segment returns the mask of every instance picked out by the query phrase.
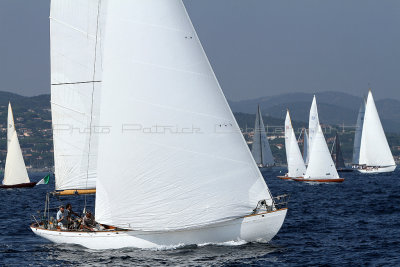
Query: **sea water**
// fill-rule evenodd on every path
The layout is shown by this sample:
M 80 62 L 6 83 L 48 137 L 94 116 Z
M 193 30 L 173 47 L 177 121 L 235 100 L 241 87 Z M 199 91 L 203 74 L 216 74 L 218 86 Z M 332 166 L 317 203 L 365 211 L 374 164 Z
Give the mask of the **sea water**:
M 0 266 L 84 265 L 89 266 L 226 266 L 305 266 L 325 264 L 330 265 L 376 265 L 391 266 L 400 265 L 400 170 L 390 174 L 364 175 L 357 173 L 343 173 L 346 182 L 339 184 L 311 184 L 281 180 L 275 176 L 284 174 L 284 169 L 273 169 L 263 173 L 271 192 L 275 195 L 287 193 L 291 195 L 288 214 L 282 228 L 276 237 L 269 243 L 230 242 L 222 244 L 207 244 L 159 248 L 150 250 L 134 249 L 126 249 L 102 251 L 89 250 L 79 246 L 53 244 L 33 234 L 29 228 L 29 224 L 34 221 L 32 214 L 38 219 L 41 215 L 37 210 L 43 210 L 46 193 L 54 188 L 54 184 L 44 185 L 31 189 L 0 190 Z M 76 212 L 82 212 L 85 196 L 76 197 L 52 198 L 53 207 L 71 202 Z M 88 208 L 93 210 L 94 196 L 86 198 Z M 30 174 L 33 181 L 39 181 L 45 174 Z M 51 213 L 55 218 L 55 210 Z

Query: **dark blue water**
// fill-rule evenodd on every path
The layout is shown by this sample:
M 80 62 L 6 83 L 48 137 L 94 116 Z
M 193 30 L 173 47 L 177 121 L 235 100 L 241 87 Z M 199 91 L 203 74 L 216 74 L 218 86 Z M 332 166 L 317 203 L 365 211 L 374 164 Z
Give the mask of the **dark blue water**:
M 31 214 L 44 207 L 45 193 L 55 187 L 49 184 L 32 189 L 0 190 L 0 265 L 10 266 L 73 265 L 97 266 L 101 265 L 110 266 L 242 266 L 246 265 L 257 266 L 330 265 L 354 265 L 391 266 L 400 265 L 400 172 L 379 175 L 343 174 L 346 179 L 343 184 L 309 184 L 278 180 L 279 169 L 263 173 L 273 194 L 291 193 L 291 200 L 287 217 L 283 227 L 276 237 L 268 244 L 253 243 L 224 245 L 190 246 L 161 250 L 151 250 L 129 249 L 105 251 L 93 251 L 78 246 L 58 245 L 52 244 L 34 235 L 28 227 L 31 221 Z M 53 205 L 71 202 L 77 211 L 81 209 L 85 198 L 81 197 L 73 202 L 70 197 L 64 200 L 53 199 Z M 43 175 L 35 175 L 32 180 L 38 181 Z M 88 202 L 93 203 L 92 197 Z

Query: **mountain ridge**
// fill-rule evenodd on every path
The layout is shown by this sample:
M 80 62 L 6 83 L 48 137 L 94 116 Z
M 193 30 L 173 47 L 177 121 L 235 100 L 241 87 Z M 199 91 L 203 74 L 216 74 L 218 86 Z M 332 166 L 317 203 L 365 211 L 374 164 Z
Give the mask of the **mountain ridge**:
M 313 95 L 312 93 L 284 93 L 284 94 L 240 101 L 228 101 L 233 112 L 238 113 L 245 113 L 254 114 L 259 103 L 263 114 L 264 115 L 283 119 L 288 108 L 292 116 L 297 121 L 307 122 Z M 358 111 L 363 97 L 358 97 L 353 95 L 341 92 L 326 91 L 326 92 L 315 93 L 317 100 L 320 122 L 324 124 L 344 125 L 346 127 L 354 127 L 357 119 Z M 375 101 L 385 131 L 392 132 L 400 132 L 400 100 L 387 98 Z

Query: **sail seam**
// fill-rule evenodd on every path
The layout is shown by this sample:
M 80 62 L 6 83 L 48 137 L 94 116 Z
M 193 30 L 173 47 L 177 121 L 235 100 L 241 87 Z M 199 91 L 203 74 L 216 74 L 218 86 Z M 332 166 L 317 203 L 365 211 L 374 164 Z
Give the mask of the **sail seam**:
M 52 86 L 65 85 L 82 84 L 95 83 L 100 83 L 103 81 L 98 80 L 95 80 L 91 81 L 87 81 L 77 82 L 73 82 L 57 83 L 53 83 L 51 84 Z

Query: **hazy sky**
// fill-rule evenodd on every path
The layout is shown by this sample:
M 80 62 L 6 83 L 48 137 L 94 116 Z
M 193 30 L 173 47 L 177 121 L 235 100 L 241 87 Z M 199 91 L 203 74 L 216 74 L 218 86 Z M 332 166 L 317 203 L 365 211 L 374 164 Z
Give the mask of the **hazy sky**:
M 184 0 L 186 6 L 226 95 L 228 99 L 239 100 L 290 92 L 344 91 L 357 95 L 365 94 L 370 82 L 376 98 L 400 98 L 400 1 L 396 0 L 263 0 Z M 14 92 L 25 95 L 36 95 L 50 92 L 49 83 L 49 0 L 0 0 L 0 90 Z

